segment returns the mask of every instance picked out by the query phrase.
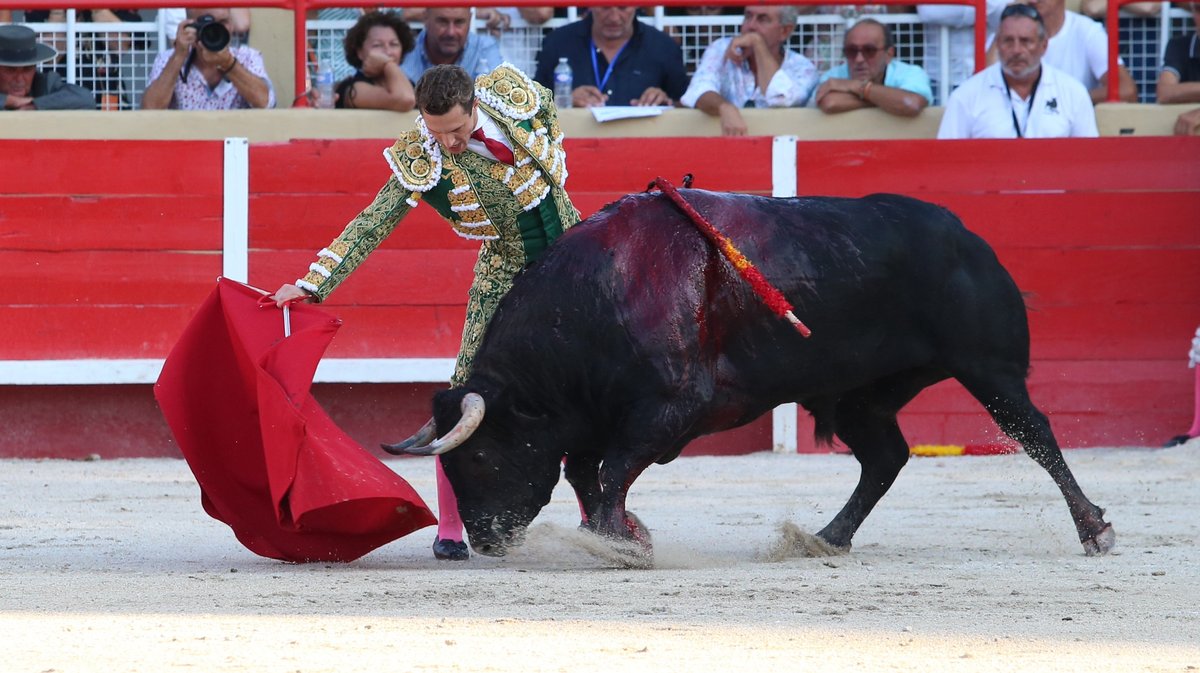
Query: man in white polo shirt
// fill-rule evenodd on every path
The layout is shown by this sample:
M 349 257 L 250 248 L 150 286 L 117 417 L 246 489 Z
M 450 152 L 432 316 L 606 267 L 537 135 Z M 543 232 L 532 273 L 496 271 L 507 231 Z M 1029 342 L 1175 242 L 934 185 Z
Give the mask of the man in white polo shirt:
M 996 39 L 999 61 L 971 77 L 952 93 L 945 107 L 938 133 L 939 139 L 999 138 L 1094 137 L 1098 135 L 1094 109 L 1089 93 L 1079 81 L 1043 62 L 1049 38 L 1041 16 L 1030 5 L 1011 5 L 1003 11 Z

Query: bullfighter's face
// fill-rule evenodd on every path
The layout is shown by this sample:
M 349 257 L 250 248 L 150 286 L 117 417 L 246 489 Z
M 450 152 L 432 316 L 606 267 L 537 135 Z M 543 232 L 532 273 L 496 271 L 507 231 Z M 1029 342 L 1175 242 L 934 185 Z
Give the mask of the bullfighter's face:
M 474 101 L 468 111 L 459 104 L 441 116 L 422 111 L 422 116 L 431 136 L 448 152 L 457 155 L 467 150 L 467 141 L 477 125 L 477 101 Z

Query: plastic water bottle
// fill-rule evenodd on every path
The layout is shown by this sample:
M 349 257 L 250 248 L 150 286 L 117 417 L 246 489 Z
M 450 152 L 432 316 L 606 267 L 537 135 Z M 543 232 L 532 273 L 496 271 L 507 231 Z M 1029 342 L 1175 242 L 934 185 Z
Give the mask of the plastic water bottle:
M 328 60 L 323 60 L 319 62 L 313 85 L 316 96 L 316 107 L 322 109 L 330 109 L 334 108 L 334 74 L 332 65 Z
M 566 57 L 561 57 L 553 72 L 553 79 L 555 104 L 557 108 L 572 108 L 573 73 Z

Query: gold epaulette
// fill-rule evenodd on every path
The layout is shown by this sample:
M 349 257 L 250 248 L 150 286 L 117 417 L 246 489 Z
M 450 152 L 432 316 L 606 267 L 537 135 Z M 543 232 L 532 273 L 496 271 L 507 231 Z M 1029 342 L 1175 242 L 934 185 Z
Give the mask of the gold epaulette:
M 536 86 L 524 73 L 510 64 L 504 62 L 489 73 L 477 77 L 475 81 L 477 97 L 491 108 L 512 119 L 525 121 L 532 118 L 538 111 L 542 102 Z
M 401 134 L 395 143 L 384 151 L 384 155 L 397 179 L 405 188 L 417 192 L 427 192 L 437 184 L 441 176 L 441 152 L 436 148 L 432 148 L 427 145 L 433 141 L 422 134 L 420 130 L 413 130 Z

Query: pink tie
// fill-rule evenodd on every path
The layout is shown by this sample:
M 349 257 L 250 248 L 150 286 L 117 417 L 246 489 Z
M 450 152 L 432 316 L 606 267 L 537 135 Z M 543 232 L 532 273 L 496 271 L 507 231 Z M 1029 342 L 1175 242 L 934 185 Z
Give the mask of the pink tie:
M 472 138 L 482 142 L 493 155 L 500 161 L 509 165 L 514 165 L 514 156 L 512 151 L 501 142 L 487 137 L 481 127 L 475 130 L 471 135 Z

